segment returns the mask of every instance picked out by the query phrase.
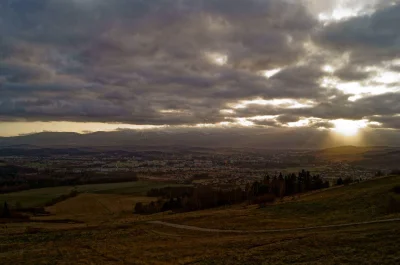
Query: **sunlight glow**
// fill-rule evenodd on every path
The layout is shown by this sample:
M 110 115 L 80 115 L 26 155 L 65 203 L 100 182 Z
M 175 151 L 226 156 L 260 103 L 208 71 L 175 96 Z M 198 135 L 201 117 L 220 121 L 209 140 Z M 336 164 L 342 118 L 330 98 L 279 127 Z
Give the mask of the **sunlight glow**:
M 211 53 L 206 53 L 206 58 L 212 63 L 220 66 L 225 65 L 228 61 L 228 56 L 224 54 L 213 52 L 209 52 Z
M 166 114 L 174 114 L 181 113 L 184 111 L 180 110 L 168 109 L 164 110 L 162 110 L 159 112 Z
M 322 70 L 325 72 L 329 73 L 333 73 L 335 72 L 335 68 L 333 66 L 329 65 L 324 65 L 326 66 L 323 66 Z
M 335 0 L 335 6 L 329 10 L 324 11 L 318 14 L 318 18 L 320 21 L 325 23 L 325 25 L 334 22 L 346 20 L 355 17 L 363 15 L 370 15 L 376 11 L 375 5 L 377 4 L 379 0 L 361 0 L 357 1 L 353 0 Z
M 286 125 L 289 127 L 305 127 L 309 125 L 310 124 L 310 120 L 308 119 L 302 119 L 304 120 L 300 120 L 296 122 L 290 122 Z
M 396 59 L 388 63 L 389 67 L 390 65 L 395 66 L 400 66 L 400 59 Z
M 265 76 L 266 78 L 270 78 L 278 73 L 282 71 L 282 68 L 278 68 L 276 69 L 269 70 L 263 71 L 261 71 L 261 75 Z
M 338 21 L 346 19 L 357 16 L 358 15 L 360 10 L 347 9 L 343 8 L 338 8 L 330 12 L 322 13 L 318 15 L 318 19 L 323 22 Z
M 280 116 L 278 115 L 265 115 L 261 116 L 255 116 L 247 119 L 252 121 L 254 120 L 257 121 L 261 121 L 274 120 L 278 117 Z
M 400 82 L 400 75 L 396 73 L 391 71 L 387 71 L 386 69 L 377 67 L 367 67 L 359 71 L 375 72 L 375 75 L 365 80 L 357 82 L 344 82 L 338 78 L 334 76 L 327 76 L 323 77 L 320 81 L 320 85 L 325 88 L 338 89 L 349 95 L 353 95 L 348 99 L 351 101 L 355 101 L 368 96 L 373 96 L 380 95 L 393 92 L 400 92 L 400 86 L 392 85 Z
M 230 104 L 230 106 L 234 109 L 241 109 L 248 108 L 249 105 L 257 105 L 268 106 L 266 105 L 287 109 L 291 109 L 310 108 L 314 107 L 317 103 L 311 100 L 283 99 L 277 99 L 265 100 L 261 98 L 256 98 L 258 99 L 240 101 L 239 103 L 235 104 Z
M 0 122 L 0 136 L 12 136 L 30 134 L 34 133 L 49 132 L 74 132 L 83 134 L 84 133 L 102 131 L 111 131 L 127 129 L 136 130 L 142 130 L 151 129 L 164 128 L 167 126 L 145 125 L 141 125 L 123 124 L 117 123 L 113 124 L 111 123 L 89 122 L 69 122 L 65 121 L 43 122 L 26 122 L 22 121 L 20 122 Z
M 358 134 L 360 129 L 366 128 L 368 125 L 368 121 L 366 120 L 359 120 L 357 121 L 353 120 L 349 120 L 340 119 L 331 121 L 334 125 L 333 131 L 334 131 L 345 136 L 354 136 Z
M 391 84 L 400 82 L 400 74 L 395 72 L 389 71 L 387 72 L 382 72 L 378 74 L 379 75 L 374 78 L 373 77 L 373 81 L 375 81 L 379 83 L 387 84 Z
M 254 123 L 251 121 L 245 118 L 237 118 L 236 120 L 239 125 L 247 127 L 254 126 Z
M 224 109 L 220 110 L 220 113 L 223 114 L 233 114 L 236 112 L 234 110 L 230 109 Z
M 217 127 L 217 125 L 215 124 L 207 123 L 203 123 L 201 124 L 196 124 L 195 127 L 200 128 L 208 128 Z M 190 128 L 191 127 L 193 126 L 186 126 Z

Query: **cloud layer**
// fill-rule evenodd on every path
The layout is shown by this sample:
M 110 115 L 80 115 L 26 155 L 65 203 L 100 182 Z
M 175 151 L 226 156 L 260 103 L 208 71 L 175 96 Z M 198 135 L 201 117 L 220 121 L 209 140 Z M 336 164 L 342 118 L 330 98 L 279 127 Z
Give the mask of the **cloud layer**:
M 255 126 L 278 127 L 294 126 L 296 122 L 312 128 L 332 128 L 334 119 L 368 120 L 370 127 L 400 129 L 400 15 L 400 4 L 395 1 L 333 1 L 253 0 L 158 0 L 151 1 L 133 0 L 7 0 L 0 3 L 0 121 L 65 121 L 119 123 L 141 125 L 172 125 L 221 124 L 235 126 L 246 124 Z

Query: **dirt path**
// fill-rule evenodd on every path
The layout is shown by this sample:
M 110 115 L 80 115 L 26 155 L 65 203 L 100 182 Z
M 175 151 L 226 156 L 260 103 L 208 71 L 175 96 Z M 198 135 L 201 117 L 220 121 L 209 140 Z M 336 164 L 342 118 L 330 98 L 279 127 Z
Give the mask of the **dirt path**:
M 188 230 L 205 232 L 222 233 L 239 233 L 243 234 L 258 233 L 283 232 L 299 231 L 331 228 L 338 228 L 354 226 L 363 225 L 382 223 L 396 222 L 400 222 L 400 218 L 395 218 L 393 219 L 379 220 L 363 222 L 351 223 L 332 225 L 318 226 L 308 227 L 304 227 L 285 229 L 256 230 L 251 231 L 241 230 L 233 230 L 211 229 L 192 226 L 175 224 L 161 221 L 151 221 L 147 223 L 166 226 L 175 228 Z

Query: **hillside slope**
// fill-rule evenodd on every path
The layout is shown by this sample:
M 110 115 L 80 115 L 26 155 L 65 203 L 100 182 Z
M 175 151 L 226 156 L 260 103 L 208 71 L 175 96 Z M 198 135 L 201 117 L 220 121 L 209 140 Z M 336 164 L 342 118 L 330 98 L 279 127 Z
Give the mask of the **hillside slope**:
M 200 265 L 221 264 L 306 264 L 322 265 L 345 264 L 376 264 L 391 265 L 400 263 L 400 252 L 398 248 L 400 244 L 400 222 L 369 224 L 357 226 L 326 228 L 318 230 L 239 234 L 229 233 L 215 233 L 185 230 L 148 223 L 148 220 L 164 220 L 170 222 L 214 228 L 252 230 L 285 227 L 309 226 L 315 224 L 344 223 L 353 220 L 372 220 L 398 217 L 399 213 L 388 212 L 387 201 L 390 197 L 400 198 L 391 191 L 394 186 L 400 184 L 400 177 L 390 177 L 333 189 L 305 196 L 296 201 L 273 205 L 263 209 L 252 207 L 237 206 L 182 214 L 149 216 L 140 222 L 133 214 L 121 216 L 117 219 L 94 227 L 64 230 L 44 227 L 46 230 L 33 233 L 23 229 L 23 225 L 19 223 L 20 229 L 18 233 L 15 224 L 13 233 L 8 232 L 11 228 L 0 230 L 0 257 L 3 264 L 56 264 L 87 264 L 196 264 Z M 60 209 L 68 209 L 68 203 L 79 203 L 76 198 L 58 205 Z M 90 212 L 90 207 L 85 209 Z
M 400 214 L 392 213 L 389 208 L 389 202 L 391 198 L 396 198 L 400 201 L 400 196 L 390 191 L 395 186 L 400 184 L 400 176 L 394 176 L 364 182 L 343 187 L 328 189 L 327 191 L 311 194 L 307 194 L 284 203 L 277 203 L 258 210 L 258 206 L 237 206 L 226 209 L 221 208 L 212 210 L 202 211 L 169 216 L 165 217 L 163 221 L 186 225 L 190 225 L 209 228 L 226 229 L 244 229 L 252 230 L 289 228 L 322 225 L 326 225 L 365 221 L 369 221 L 386 218 L 400 217 Z

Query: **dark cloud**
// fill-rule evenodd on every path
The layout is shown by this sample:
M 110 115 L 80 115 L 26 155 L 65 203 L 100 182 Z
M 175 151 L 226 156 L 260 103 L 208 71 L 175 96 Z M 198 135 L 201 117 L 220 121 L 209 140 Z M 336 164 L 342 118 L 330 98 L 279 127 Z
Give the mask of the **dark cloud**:
M 344 67 L 335 72 L 335 76 L 339 78 L 343 81 L 351 82 L 354 81 L 362 81 L 374 75 L 374 72 L 369 71 L 363 71 L 353 66 L 346 66 L 348 67 Z
M 399 112 L 398 93 L 364 98 L 354 102 L 349 101 L 349 95 L 337 89 L 322 87 L 321 80 L 328 75 L 322 68 L 344 52 L 351 53 L 350 60 L 331 75 L 343 81 L 365 81 L 377 73 L 360 70 L 365 65 L 382 65 L 382 61 L 395 59 L 399 52 L 399 5 L 383 6 L 370 16 L 361 16 L 323 26 L 302 2 L 285 0 L 156 0 L 152 1 L 132 0 L 97 1 L 57 0 L 14 0 L 0 2 L 0 120 L 57 121 L 91 121 L 153 125 L 188 125 L 234 121 L 239 118 L 268 115 L 278 116 L 276 121 L 255 121 L 255 125 L 278 127 L 302 118 L 339 119 L 360 119 L 377 115 L 391 116 Z M 280 99 L 294 99 L 300 102 L 315 102 L 314 106 L 290 108 L 283 106 L 249 104 L 247 108 L 237 109 L 231 114 L 221 113 L 221 109 L 229 109 L 231 104 L 258 98 L 267 100 Z M 272 77 L 263 76 L 262 71 L 282 69 Z M 330 128 L 330 122 L 312 126 Z M 388 67 L 396 72 L 399 66 L 393 64 Z M 316 46 L 317 52 L 309 48 L 311 44 Z M 399 84 L 395 82 L 389 86 L 395 87 Z
M 352 51 L 351 60 L 353 64 L 370 65 L 375 65 L 382 61 L 389 61 L 399 56 L 400 50 L 399 40 L 400 36 L 400 28 L 396 25 L 400 25 L 400 3 L 388 6 L 384 4 L 384 8 L 378 10 L 371 15 L 365 15 L 357 17 L 341 22 L 333 23 L 325 28 L 316 35 L 316 40 L 331 48 L 342 51 Z
M 278 117 L 277 120 L 278 121 L 281 123 L 285 124 L 291 122 L 296 122 L 300 120 L 300 117 L 296 116 L 286 115 L 282 115 Z
M 255 125 L 271 127 L 280 127 L 280 124 L 273 120 L 255 120 L 253 121 L 252 121 Z
M 126 122 L 140 124 L 195 124 L 206 117 L 213 122 L 224 121 L 219 111 L 227 102 L 260 96 L 267 97 L 286 97 L 294 88 L 285 89 L 285 80 L 281 78 L 269 82 L 255 71 L 285 66 L 298 60 L 304 52 L 302 43 L 317 22 L 302 5 L 279 1 L 246 1 L 242 0 L 228 1 L 130 1 L 120 0 L 112 1 L 87 1 L 47 0 L 29 1 L 17 0 L 4 2 L 0 8 L 0 31 L 2 50 L 0 97 L 2 96 L 2 117 L 7 115 L 35 120 L 35 119 L 100 120 L 107 122 Z M 48 108 L 33 108 L 27 103 L 42 98 L 52 101 Z M 227 56 L 226 65 L 218 65 L 212 56 Z M 170 108 L 183 110 L 167 116 L 160 111 Z M 313 94 L 301 88 L 297 91 L 300 96 Z
M 372 96 L 360 99 L 354 102 L 349 101 L 344 98 L 338 98 L 328 102 L 322 103 L 315 107 L 308 109 L 296 110 L 296 114 L 304 116 L 308 116 L 331 120 L 336 119 L 345 119 L 356 120 L 363 119 L 369 116 L 376 115 L 393 115 L 400 112 L 400 106 L 399 102 L 400 98 L 400 94 L 396 93 L 385 94 L 376 96 Z
M 379 127 L 395 129 L 400 129 L 400 116 L 372 116 L 374 117 L 370 117 L 370 120 L 380 123 L 382 125 Z
M 329 122 L 316 122 L 314 123 L 313 123 L 310 125 L 314 128 L 319 128 L 330 129 L 335 127 L 333 123 Z

